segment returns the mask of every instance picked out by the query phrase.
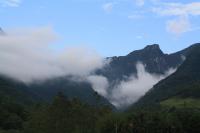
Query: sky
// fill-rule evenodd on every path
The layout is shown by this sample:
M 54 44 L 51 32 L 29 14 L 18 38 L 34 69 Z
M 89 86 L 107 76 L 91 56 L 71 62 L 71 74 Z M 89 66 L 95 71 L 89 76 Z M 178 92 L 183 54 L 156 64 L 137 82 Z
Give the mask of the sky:
M 27 28 L 50 27 L 59 35 L 59 39 L 56 43 L 55 49 L 61 49 L 67 46 L 82 46 L 94 49 L 104 57 L 113 56 L 125 55 L 134 50 L 143 48 L 147 45 L 157 43 L 165 53 L 171 53 L 185 48 L 194 43 L 200 42 L 199 36 L 200 34 L 200 0 L 124 0 L 50 0 L 0 0 L 0 27 L 5 30 L 11 30 L 15 28 Z

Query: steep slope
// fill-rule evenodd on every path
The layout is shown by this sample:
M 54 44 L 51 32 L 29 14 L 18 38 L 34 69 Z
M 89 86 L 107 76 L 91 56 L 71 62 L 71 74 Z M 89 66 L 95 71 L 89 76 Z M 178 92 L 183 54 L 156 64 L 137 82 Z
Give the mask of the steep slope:
M 32 93 L 28 90 L 26 85 L 22 83 L 14 81 L 14 80 L 7 78 L 3 76 L 0 76 L 0 96 L 1 102 L 5 100 L 7 101 L 7 100 L 9 101 L 13 101 L 17 103 L 23 104 L 27 104 L 32 103 L 32 102 L 37 100 L 38 98 L 37 96 Z
M 108 100 L 101 96 L 96 92 L 94 91 L 89 83 L 83 82 L 76 82 L 68 79 L 68 77 L 64 77 L 60 78 L 57 78 L 45 81 L 46 82 L 38 83 L 33 83 L 29 85 L 29 90 L 33 93 L 39 97 L 43 100 L 49 102 L 47 101 L 51 101 L 59 92 L 61 92 L 66 96 L 69 98 L 77 98 L 84 102 L 88 103 L 92 105 L 107 105 L 113 108 L 114 108 L 112 104 L 110 104 Z
M 8 101 L 12 101 L 21 104 L 28 104 L 36 102 L 50 102 L 59 92 L 63 92 L 67 97 L 72 98 L 77 98 L 89 104 L 94 105 L 107 105 L 113 108 L 114 108 L 114 106 L 108 102 L 108 100 L 101 96 L 96 92 L 92 89 L 92 88 L 88 83 L 80 82 L 81 83 L 71 81 L 66 78 L 58 78 L 39 83 L 34 83 L 27 85 L 23 83 L 7 78 L 3 77 L 5 76 L 0 76 L 0 102 Z
M 196 100 L 200 99 L 200 44 L 197 44 L 190 47 L 190 52 L 187 51 L 187 49 L 183 52 L 187 52 L 187 56 L 185 61 L 184 62 L 178 69 L 176 72 L 167 78 L 161 81 L 157 84 L 144 96 L 134 105 L 140 105 L 138 106 L 145 105 L 159 103 L 166 105 L 172 103 L 172 104 L 177 104 L 181 102 L 181 100 L 185 99 L 184 103 L 189 100 L 190 102 L 194 100 L 197 102 Z M 173 103 L 171 102 L 179 102 L 177 103 Z

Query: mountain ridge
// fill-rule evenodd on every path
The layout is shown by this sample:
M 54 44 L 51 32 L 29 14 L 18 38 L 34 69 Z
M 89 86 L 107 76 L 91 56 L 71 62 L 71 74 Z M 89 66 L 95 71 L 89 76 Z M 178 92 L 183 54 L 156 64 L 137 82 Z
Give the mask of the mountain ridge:
M 2 100 L 4 100 L 9 99 L 9 100 L 17 102 L 17 103 L 22 104 L 28 105 L 34 103 L 42 102 L 47 103 L 51 102 L 56 95 L 61 92 L 70 99 L 77 98 L 83 101 L 88 104 L 96 106 L 103 106 L 103 105 L 111 107 L 112 109 L 116 108 L 105 98 L 94 91 L 89 83 L 83 82 L 74 82 L 70 80 L 67 78 L 59 78 L 48 80 L 44 82 L 34 82 L 29 84 L 25 84 L 22 82 L 17 81 L 10 78 L 6 78 L 5 76 L 0 75 L 0 96 Z
M 190 98 L 199 99 L 200 97 L 200 44 L 196 44 L 189 47 L 190 51 L 189 53 L 187 48 L 183 51 L 187 53 L 187 55 L 186 59 L 183 63 L 177 70 L 177 71 L 165 79 L 164 79 L 159 82 L 148 92 L 133 105 L 138 106 L 143 106 L 152 104 L 157 103 L 161 103 L 161 102 L 171 98 L 183 98 L 181 99 Z
M 118 56 L 108 57 L 107 60 L 110 60 L 110 63 L 97 73 L 107 77 L 110 82 L 123 79 L 124 76 L 129 76 L 137 73 L 136 69 L 135 65 L 136 67 L 137 62 L 141 62 L 146 65 L 146 69 L 148 73 L 155 74 L 163 74 L 168 70 L 171 68 L 176 68 L 182 63 L 183 63 L 185 57 L 188 55 L 189 51 L 196 47 L 196 46 L 200 44 L 196 43 L 180 51 L 169 54 L 164 53 L 160 48 L 158 44 L 148 45 L 142 49 L 133 51 L 128 54 L 125 56 Z
M 187 57 L 192 50 L 197 48 L 200 44 L 196 43 L 187 48 L 177 52 L 170 54 L 165 54 L 160 48 L 158 44 L 148 45 L 142 49 L 133 51 L 125 56 L 111 57 L 107 58 L 107 60 L 111 60 L 111 62 L 101 70 L 98 70 L 97 75 L 102 75 L 106 77 L 110 83 L 109 90 L 112 90 L 114 85 L 120 81 L 125 79 L 123 78 L 137 73 L 136 64 L 140 61 L 145 64 L 145 69 L 151 74 L 164 74 L 168 69 L 172 68 L 176 68 L 180 66 L 184 61 L 183 57 Z M 64 92 L 67 96 L 71 97 L 76 97 L 86 101 L 92 104 L 99 103 L 108 105 L 112 107 L 112 106 L 108 100 L 94 91 L 94 90 L 89 83 L 78 83 L 72 82 L 68 79 L 63 77 L 64 78 L 59 78 L 48 80 L 42 83 L 33 83 L 28 86 L 24 84 L 18 83 L 13 84 L 13 83 L 8 84 L 8 86 L 14 89 L 20 88 L 27 89 L 28 92 L 24 92 L 26 93 L 35 100 L 34 97 L 38 100 L 42 100 L 47 101 L 51 100 L 59 91 Z M 10 80 L 11 79 L 3 79 L 1 84 Z M 99 99 L 96 97 L 100 97 L 100 102 L 96 99 Z M 1 88 L 0 91 L 6 91 Z M 1 93 L 4 95 L 4 92 Z

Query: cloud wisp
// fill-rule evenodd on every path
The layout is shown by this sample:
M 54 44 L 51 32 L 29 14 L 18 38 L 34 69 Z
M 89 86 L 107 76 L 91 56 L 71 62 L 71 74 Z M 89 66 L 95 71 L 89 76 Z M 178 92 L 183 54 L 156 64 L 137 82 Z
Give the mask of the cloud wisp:
M 107 13 L 111 13 L 113 9 L 115 3 L 109 2 L 111 3 L 107 3 L 102 6 L 103 10 Z
M 181 17 L 172 20 L 168 20 L 166 23 L 166 30 L 171 33 L 176 34 L 174 35 L 178 36 L 184 33 L 192 30 L 191 27 L 190 21 L 189 21 L 188 17 L 183 16 L 179 16 Z
M 0 0 L 0 4 L 4 7 L 19 7 L 22 2 L 22 0 Z
M 13 30 L 10 32 L 6 32 L 6 35 L 0 36 L 0 58 L 1 62 L 0 67 L 0 74 L 28 83 L 36 80 L 44 80 L 57 77 L 69 75 L 76 76 L 87 76 L 93 71 L 100 68 L 104 65 L 104 61 L 102 57 L 92 50 L 88 48 L 80 47 L 75 47 L 67 48 L 63 50 L 58 53 L 51 49 L 51 45 L 57 40 L 57 36 L 54 32 L 51 27 L 41 27 L 41 28 Z
M 191 3 L 186 4 L 180 3 L 160 3 L 160 6 L 158 7 L 153 8 L 153 11 L 158 14 L 164 16 L 181 16 L 186 15 L 199 16 L 200 14 L 200 2 L 193 2 Z
M 136 5 L 139 6 L 144 6 L 145 2 L 145 0 L 134 0 Z
M 192 23 L 191 25 L 190 17 L 196 16 L 200 16 L 200 2 L 194 2 L 186 4 L 180 3 L 175 3 L 157 2 L 156 7 L 152 8 L 152 12 L 157 14 L 161 16 L 175 17 L 172 19 L 168 20 L 166 24 L 166 28 L 168 32 L 177 35 L 175 36 L 179 36 L 182 34 L 186 32 L 192 31 L 197 29 L 199 28 L 192 28 Z

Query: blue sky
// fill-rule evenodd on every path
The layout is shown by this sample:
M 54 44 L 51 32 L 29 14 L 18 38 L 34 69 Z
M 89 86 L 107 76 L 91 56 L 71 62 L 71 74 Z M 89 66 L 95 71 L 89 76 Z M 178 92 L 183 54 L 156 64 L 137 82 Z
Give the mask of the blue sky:
M 61 48 L 65 46 L 84 46 L 91 47 L 104 56 L 125 55 L 134 50 L 142 48 L 146 45 L 156 43 L 160 44 L 161 49 L 165 52 L 168 53 L 174 52 L 182 49 L 194 43 L 200 42 L 200 0 L 174 0 L 55 0 L 0 0 L 0 26 L 4 29 L 34 27 L 51 26 L 60 37 L 57 47 Z

